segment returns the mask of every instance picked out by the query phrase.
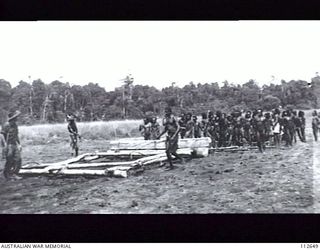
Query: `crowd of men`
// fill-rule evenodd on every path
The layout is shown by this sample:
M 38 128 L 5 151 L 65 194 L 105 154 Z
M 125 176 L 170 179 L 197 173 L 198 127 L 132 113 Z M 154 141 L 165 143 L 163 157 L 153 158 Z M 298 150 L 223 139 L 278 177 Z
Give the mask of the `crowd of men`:
M 256 144 L 261 152 L 265 151 L 266 142 L 277 147 L 283 142 L 286 146 L 292 146 L 298 139 L 302 142 L 306 142 L 305 129 L 306 125 L 306 121 L 304 112 L 290 109 L 283 110 L 275 109 L 269 112 L 264 112 L 260 109 L 249 111 L 237 111 L 229 113 L 224 113 L 220 111 L 210 111 L 201 114 L 199 121 L 197 115 L 190 113 L 182 113 L 177 120 L 178 138 L 191 138 L 210 137 L 212 142 L 212 147 L 245 146 L 249 146 Z M 156 117 L 149 117 L 144 119 L 143 124 L 139 126 L 145 140 L 153 140 L 159 138 L 160 131 L 160 127 Z M 313 113 L 312 124 L 314 139 L 317 140 L 320 129 L 320 112 L 314 111 Z M 164 127 L 167 120 L 167 116 L 174 119 L 170 108 L 166 108 L 166 116 L 163 122 Z
M 306 125 L 306 121 L 304 112 L 290 109 L 284 110 L 276 109 L 269 112 L 264 112 L 260 109 L 251 111 L 236 111 L 228 114 L 220 111 L 214 112 L 210 111 L 201 114 L 201 120 L 195 115 L 191 113 L 181 114 L 178 119 L 174 116 L 170 107 L 165 108 L 165 115 L 162 122 L 163 130 L 157 120 L 157 117 L 146 117 L 139 129 L 142 133 L 145 140 L 155 140 L 160 139 L 162 135 L 166 134 L 166 152 L 169 164 L 168 169 L 173 169 L 172 156 L 182 161 L 182 159 L 177 153 L 179 138 L 190 138 L 211 137 L 212 147 L 245 146 L 250 146 L 256 144 L 261 152 L 265 151 L 267 141 L 278 148 L 283 141 L 286 146 L 291 146 L 298 141 L 298 137 L 301 142 L 306 142 L 305 129 Z M 6 179 L 19 179 L 18 173 L 21 166 L 21 147 L 18 133 L 17 118 L 21 113 L 17 111 L 9 113 L 7 123 L 4 124 L 0 134 L 0 144 L 2 148 L 2 157 L 6 160 L 3 173 Z M 71 147 L 75 151 L 75 155 L 78 155 L 78 148 L 77 143 L 80 138 L 76 124 L 74 115 L 70 114 L 66 116 L 68 123 L 68 130 L 70 134 L 71 142 Z M 320 131 L 320 112 L 312 111 L 312 127 L 314 139 L 317 142 Z

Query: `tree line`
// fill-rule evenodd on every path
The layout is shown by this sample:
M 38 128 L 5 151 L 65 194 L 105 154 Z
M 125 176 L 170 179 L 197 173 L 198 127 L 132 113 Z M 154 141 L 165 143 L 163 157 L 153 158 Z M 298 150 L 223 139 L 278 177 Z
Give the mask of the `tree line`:
M 177 113 L 190 111 L 195 113 L 199 113 L 209 110 L 220 110 L 224 112 L 235 110 L 245 110 L 259 108 L 270 110 L 280 106 L 285 107 L 290 106 L 297 109 L 320 108 L 320 78 L 317 74 L 310 82 L 299 80 L 292 80 L 288 82 L 282 80 L 281 84 L 268 84 L 261 86 L 253 80 L 241 85 L 225 81 L 221 87 L 217 82 L 209 83 L 195 83 L 191 82 L 183 87 L 179 87 L 174 83 L 160 90 L 154 87 L 137 84 L 133 84 L 133 79 L 129 76 L 124 79 L 123 85 L 111 91 L 107 91 L 97 83 L 89 83 L 83 86 L 66 83 L 56 80 L 50 83 L 44 83 L 40 78 L 29 83 L 21 80 L 18 85 L 14 87 L 6 80 L 0 78 L 0 123 L 2 124 L 6 119 L 8 112 L 19 109 L 22 113 L 20 121 L 25 124 L 64 122 L 66 113 L 73 113 L 77 116 L 79 121 L 86 121 L 141 118 L 151 112 L 156 115 L 161 115 L 166 106 L 170 106 Z

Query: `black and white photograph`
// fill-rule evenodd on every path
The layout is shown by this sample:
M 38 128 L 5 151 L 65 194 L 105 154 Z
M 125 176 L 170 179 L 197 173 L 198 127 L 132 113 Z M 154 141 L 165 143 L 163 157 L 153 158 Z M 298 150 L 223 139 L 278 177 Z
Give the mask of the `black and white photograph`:
M 1 150 L 0 173 L 0 214 L 239 214 L 320 213 L 320 42 L 320 21 L 44 21 L 31 22 L 0 22 L 0 142 Z

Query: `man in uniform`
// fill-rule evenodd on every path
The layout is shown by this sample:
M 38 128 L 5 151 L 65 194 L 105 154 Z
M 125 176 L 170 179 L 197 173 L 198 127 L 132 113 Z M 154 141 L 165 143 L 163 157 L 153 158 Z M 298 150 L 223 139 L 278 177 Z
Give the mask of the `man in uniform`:
M 179 124 L 178 123 L 172 113 L 171 107 L 167 107 L 165 110 L 165 116 L 163 120 L 163 124 L 164 128 L 163 132 L 158 136 L 158 140 L 163 134 L 167 133 L 166 140 L 166 153 L 169 164 L 169 167 L 167 167 L 167 170 L 170 170 L 174 168 L 172 160 L 172 155 L 176 157 L 178 159 L 182 161 L 182 158 L 177 154 L 178 144 L 178 139 L 179 139 L 178 135 L 180 128 Z
M 69 114 L 67 115 L 68 129 L 70 135 L 71 141 L 71 143 L 70 143 L 72 150 L 76 151 L 75 152 L 75 156 L 78 156 L 79 149 L 78 144 L 78 138 L 81 139 L 80 134 L 79 136 L 78 131 L 75 120 L 75 116 L 73 114 Z M 73 151 L 72 154 L 73 156 Z
M 22 163 L 21 156 L 21 147 L 19 138 L 18 133 L 18 127 L 16 123 L 17 119 L 17 118 L 21 113 L 18 111 L 13 112 L 9 113 L 8 118 L 8 122 L 4 124 L 4 126 L 1 132 L 4 138 L 5 144 L 4 146 L 5 150 L 5 158 L 6 160 L 4 170 L 3 172 L 4 176 L 7 180 L 12 178 L 13 179 L 19 179 L 22 177 L 17 176 L 21 167 L 21 161 Z

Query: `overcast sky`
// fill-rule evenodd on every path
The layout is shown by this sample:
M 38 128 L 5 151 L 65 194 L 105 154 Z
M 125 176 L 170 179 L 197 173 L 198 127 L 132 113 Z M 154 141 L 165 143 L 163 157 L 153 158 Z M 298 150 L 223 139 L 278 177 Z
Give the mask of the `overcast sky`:
M 0 77 L 9 81 L 14 87 L 21 80 L 28 81 L 28 75 L 33 79 L 40 78 L 47 83 L 60 78 L 61 81 L 84 85 L 90 82 L 98 83 L 109 91 L 122 84 L 120 80 L 130 73 L 134 78 L 134 84 L 148 84 L 160 88 L 169 86 L 171 82 L 175 82 L 180 86 L 187 84 L 191 81 L 205 83 L 228 81 L 236 83 L 244 83 L 250 79 L 254 79 L 261 84 L 270 83 L 273 75 L 275 84 L 281 80 L 302 79 L 309 81 L 320 68 L 320 22 L 303 21 L 276 21 L 204 22 L 200 21 L 194 22 L 149 22 L 145 21 L 135 22 L 122 21 L 118 22 L 95 22 L 0 22 Z

